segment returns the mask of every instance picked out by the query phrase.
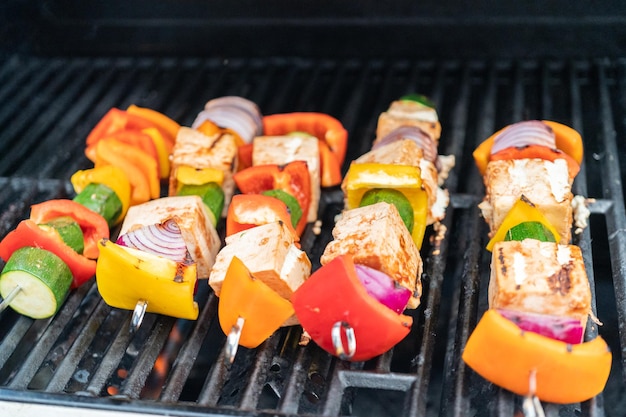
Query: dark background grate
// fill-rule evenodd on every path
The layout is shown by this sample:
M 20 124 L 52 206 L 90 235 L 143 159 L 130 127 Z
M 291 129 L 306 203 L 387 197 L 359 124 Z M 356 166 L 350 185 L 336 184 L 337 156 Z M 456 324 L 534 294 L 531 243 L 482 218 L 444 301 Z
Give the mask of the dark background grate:
M 322 111 L 338 117 L 350 132 L 348 161 L 370 149 L 378 114 L 399 96 L 413 91 L 427 94 L 437 103 L 443 128 L 439 153 L 456 155 L 457 165 L 447 183 L 453 199 L 444 223 L 448 231 L 443 242 L 429 241 L 429 233 L 421 253 L 425 261 L 424 294 L 411 333 L 391 352 L 366 363 L 350 364 L 333 359 L 315 346 L 298 347 L 299 329 L 281 329 L 256 350 L 240 349 L 234 364 L 226 367 L 223 356 L 224 337 L 216 319 L 217 301 L 205 284 L 199 291 L 201 314 L 195 323 L 148 314 L 139 332 L 131 336 L 128 332 L 130 313 L 108 307 L 100 298 L 93 281 L 74 292 L 54 319 L 33 321 L 6 310 L 0 317 L 0 400 L 182 415 L 371 415 L 378 409 L 381 415 L 510 416 L 519 410 L 519 399 L 483 381 L 461 363 L 460 355 L 466 339 L 485 308 L 490 255 L 484 249 L 487 229 L 476 206 L 485 191 L 470 156 L 476 144 L 504 125 L 526 118 L 554 119 L 582 131 L 586 148 L 585 163 L 575 183 L 575 193 L 594 198 L 590 227 L 574 239 L 582 248 L 602 327 L 589 326 L 588 335 L 602 334 L 614 352 L 614 367 L 604 394 L 584 404 L 567 406 L 546 405 L 547 416 L 617 416 L 626 413 L 623 348 L 626 344 L 626 254 L 623 175 L 626 153 L 624 135 L 626 116 L 626 62 L 620 59 L 580 60 L 457 60 L 265 58 L 234 59 L 194 58 L 43 58 L 13 54 L 0 62 L 0 237 L 28 215 L 29 205 L 48 199 L 73 196 L 68 177 L 75 171 L 92 165 L 83 155 L 85 135 L 111 106 L 124 108 L 133 103 L 161 111 L 187 126 L 209 98 L 231 94 L 244 96 L 256 102 L 265 114 L 294 111 Z M 302 243 L 316 269 L 335 217 L 341 208 L 342 194 L 335 189 L 324 191 L 320 211 L 323 229 L 318 236 L 307 230 Z

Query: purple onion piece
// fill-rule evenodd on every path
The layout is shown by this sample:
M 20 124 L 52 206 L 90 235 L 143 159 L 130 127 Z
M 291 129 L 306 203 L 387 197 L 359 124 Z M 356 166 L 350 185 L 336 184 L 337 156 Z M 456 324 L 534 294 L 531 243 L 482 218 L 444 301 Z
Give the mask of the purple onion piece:
M 583 338 L 584 330 L 579 320 L 575 318 L 518 311 L 503 309 L 496 310 L 504 317 L 514 323 L 522 330 L 537 333 L 544 336 L 571 344 L 578 344 L 582 342 Z
M 438 155 L 437 145 L 428 134 L 418 127 L 412 126 L 402 126 L 390 132 L 380 140 L 376 142 L 372 149 L 376 149 L 383 146 L 400 140 L 407 139 L 413 140 L 423 151 L 424 158 L 429 161 L 435 164 L 437 163 Z
M 146 226 L 136 229 L 118 237 L 116 244 L 132 248 L 150 253 L 170 259 L 177 262 L 186 262 L 188 259 L 188 253 L 186 245 L 181 232 L 175 221 L 168 220 L 164 223 Z
M 538 145 L 548 147 L 552 149 L 556 148 L 555 136 L 552 128 L 542 121 L 536 120 L 531 120 L 512 124 L 507 127 L 499 134 L 495 138 L 491 150 L 492 155 L 504 149 L 512 147 L 523 147 L 531 145 Z
M 255 136 L 262 135 L 263 131 L 262 115 L 257 105 L 251 101 L 241 97 L 233 96 L 227 96 L 211 100 L 206 103 L 204 110 L 200 112 L 192 124 L 192 128 L 196 128 L 201 125 L 204 121 L 209 120 L 222 128 L 229 128 L 236 132 L 246 143 L 250 143 Z
M 386 274 L 373 268 L 363 265 L 356 264 L 355 267 L 357 275 L 368 293 L 382 304 L 399 314 L 405 309 L 411 296 L 410 290 L 398 284 Z

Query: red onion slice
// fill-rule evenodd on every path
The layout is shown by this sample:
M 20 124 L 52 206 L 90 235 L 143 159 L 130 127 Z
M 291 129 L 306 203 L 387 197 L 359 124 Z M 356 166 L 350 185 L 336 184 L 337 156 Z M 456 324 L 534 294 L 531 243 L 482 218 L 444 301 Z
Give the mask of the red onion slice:
M 546 146 L 552 149 L 556 148 L 555 135 L 551 127 L 539 120 L 533 120 L 529 121 L 525 121 L 512 124 L 507 127 L 499 134 L 495 137 L 491 151 L 492 155 L 504 149 L 512 147 L 522 147 L 532 145 Z
M 356 264 L 355 267 L 357 275 L 369 294 L 376 299 L 382 304 L 399 314 L 406 308 L 411 295 L 411 291 L 400 285 L 386 274 L 373 268 L 363 265 Z
M 251 101 L 241 97 L 233 96 L 227 96 L 211 100 L 206 103 L 204 110 L 200 112 L 192 124 L 192 128 L 196 128 L 201 125 L 204 121 L 209 120 L 222 128 L 229 128 L 236 132 L 246 143 L 250 143 L 255 136 L 262 135 L 263 129 L 262 116 L 257 105 Z
M 131 231 L 121 236 L 117 239 L 116 243 L 122 246 L 130 247 L 170 259 L 177 262 L 184 262 L 188 261 L 189 257 L 186 245 L 179 227 L 174 220 L 168 220 L 163 223 L 142 227 Z
M 583 338 L 584 330 L 579 320 L 569 317 L 558 316 L 502 309 L 496 310 L 504 317 L 517 325 L 520 329 L 531 332 L 537 333 L 550 338 L 572 344 L 578 344 L 582 342 Z
M 423 151 L 424 158 L 432 163 L 436 164 L 438 159 L 438 154 L 437 145 L 428 134 L 418 127 L 412 126 L 402 126 L 395 129 L 374 144 L 372 149 L 376 149 L 383 146 L 400 140 L 407 139 L 413 140 Z

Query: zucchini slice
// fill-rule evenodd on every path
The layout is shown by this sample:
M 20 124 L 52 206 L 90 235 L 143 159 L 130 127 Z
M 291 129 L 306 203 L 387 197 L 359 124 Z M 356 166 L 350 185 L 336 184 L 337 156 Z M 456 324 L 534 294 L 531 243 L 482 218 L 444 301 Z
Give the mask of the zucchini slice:
M 102 183 L 90 183 L 77 195 L 75 196 L 73 200 L 78 203 L 103 216 L 107 221 L 109 227 L 112 227 L 122 211 L 123 207 L 120 199 L 113 189 Z
M 207 207 L 213 216 L 213 225 L 215 226 L 220 218 L 225 202 L 225 195 L 220 185 L 215 182 L 211 182 L 199 185 L 191 184 L 184 184 L 177 193 L 178 196 L 196 195 L 201 197 L 203 202 Z
M 79 254 L 82 254 L 84 250 L 84 236 L 79 224 L 71 216 L 62 216 L 51 220 L 46 223 L 37 225 L 41 228 L 53 228 L 58 233 L 65 244 L 66 244 Z
M 48 318 L 55 314 L 63 303 L 69 291 L 72 280 L 72 274 L 68 266 L 56 255 L 46 250 L 34 247 L 23 247 L 14 252 L 6 264 L 0 276 L 0 294 L 5 299 L 18 285 L 21 289 L 9 305 L 18 313 L 36 319 Z
M 360 202 L 360 207 L 375 204 L 381 202 L 386 202 L 394 205 L 397 209 L 403 221 L 409 232 L 413 233 L 414 221 L 414 213 L 412 205 L 406 196 L 401 192 L 397 190 L 389 188 L 374 188 L 364 193 Z

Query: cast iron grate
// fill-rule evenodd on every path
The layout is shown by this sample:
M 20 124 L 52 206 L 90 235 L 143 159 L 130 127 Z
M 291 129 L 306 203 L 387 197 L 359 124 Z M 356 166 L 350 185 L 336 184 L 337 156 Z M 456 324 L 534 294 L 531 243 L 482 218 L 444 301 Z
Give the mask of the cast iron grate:
M 624 358 L 619 355 L 626 343 L 626 225 L 622 171 L 626 157 L 624 137 L 626 114 L 626 66 L 624 60 L 580 61 L 448 61 L 314 60 L 291 58 L 250 59 L 46 58 L 15 56 L 0 63 L 0 187 L 0 233 L 2 237 L 28 215 L 29 205 L 48 199 L 73 196 L 68 179 L 74 171 L 92 166 L 83 155 L 85 135 L 112 105 L 123 108 L 133 103 L 161 111 L 188 126 L 208 98 L 225 95 L 242 95 L 256 102 L 265 114 L 293 111 L 322 111 L 338 117 L 350 131 L 349 161 L 369 149 L 378 115 L 394 99 L 408 92 L 426 93 L 437 103 L 443 127 L 440 154 L 455 154 L 458 163 L 447 184 L 453 198 L 444 224 L 448 232 L 441 242 L 428 237 L 421 252 L 425 261 L 424 294 L 411 334 L 392 351 L 366 363 L 351 364 L 334 359 L 315 346 L 299 347 L 299 329 L 281 329 L 255 351 L 241 348 L 232 367 L 225 364 L 223 350 L 225 339 L 216 320 L 217 301 L 206 285 L 199 290 L 200 317 L 195 323 L 148 314 L 138 333 L 128 334 L 130 313 L 111 308 L 102 302 L 93 281 L 73 293 L 53 319 L 33 321 L 8 310 L 0 315 L 0 400 L 182 415 L 394 415 L 415 416 L 516 415 L 520 400 L 475 376 L 459 359 L 465 342 L 486 304 L 486 283 L 489 273 L 489 257 L 484 248 L 487 230 L 476 207 L 485 189 L 469 155 L 475 146 L 499 127 L 526 118 L 555 119 L 582 131 L 586 148 L 585 164 L 575 183 L 575 193 L 595 198 L 590 225 L 574 242 L 582 247 L 595 298 L 594 308 L 604 327 L 589 326 L 587 335 L 602 334 L 611 346 L 616 360 L 604 394 L 586 403 L 566 406 L 546 405 L 547 416 L 618 415 L 624 414 Z M 324 191 L 320 211 L 323 228 L 318 236 L 308 229 L 302 241 L 316 269 L 343 197 L 338 189 Z

